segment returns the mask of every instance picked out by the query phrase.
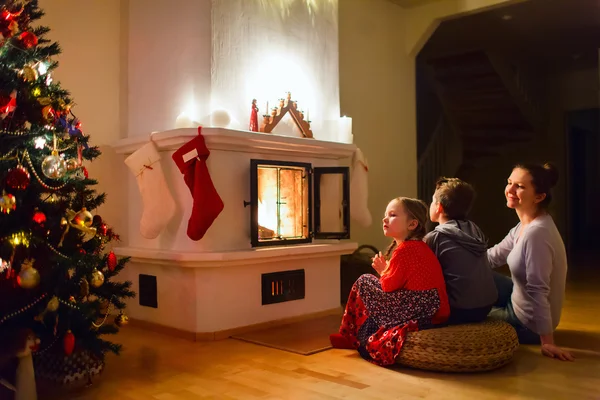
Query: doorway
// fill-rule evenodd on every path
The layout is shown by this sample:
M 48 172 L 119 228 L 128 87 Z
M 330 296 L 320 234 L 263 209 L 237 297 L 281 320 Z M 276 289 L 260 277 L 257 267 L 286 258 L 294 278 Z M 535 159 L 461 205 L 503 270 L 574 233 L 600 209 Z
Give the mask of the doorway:
M 600 193 L 600 109 L 592 109 L 572 111 L 567 114 L 568 166 L 568 247 L 570 252 L 587 252 L 597 247 L 600 239 L 600 228 L 599 230 L 600 214 L 597 210 L 597 206 Z

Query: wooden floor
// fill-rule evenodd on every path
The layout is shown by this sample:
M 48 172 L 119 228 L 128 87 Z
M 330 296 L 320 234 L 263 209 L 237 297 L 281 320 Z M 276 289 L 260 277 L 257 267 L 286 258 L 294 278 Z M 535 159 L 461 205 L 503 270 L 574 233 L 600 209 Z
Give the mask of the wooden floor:
M 55 398 L 143 400 L 150 399 L 169 400 L 184 399 L 430 399 L 600 399 L 600 290 L 600 273 L 571 271 L 563 317 L 557 335 L 558 341 L 573 350 L 577 358 L 575 363 L 560 362 L 543 357 L 536 346 L 521 346 L 513 363 L 499 370 L 489 373 L 465 375 L 429 373 L 399 368 L 387 369 L 375 366 L 363 360 L 353 351 L 331 350 L 309 356 L 298 355 L 235 340 L 206 343 L 196 343 L 126 327 L 118 337 L 125 349 L 120 357 L 108 357 L 106 372 L 83 392 L 51 396 Z

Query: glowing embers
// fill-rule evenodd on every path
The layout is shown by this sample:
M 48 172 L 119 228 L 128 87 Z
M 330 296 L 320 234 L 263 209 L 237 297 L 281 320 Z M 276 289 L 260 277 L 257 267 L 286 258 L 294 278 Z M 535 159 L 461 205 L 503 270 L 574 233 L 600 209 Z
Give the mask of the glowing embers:
M 253 199 L 257 204 L 258 242 L 286 241 L 291 240 L 296 241 L 309 239 L 309 173 L 310 165 L 285 163 L 277 165 L 256 164 L 256 180 L 257 194 Z

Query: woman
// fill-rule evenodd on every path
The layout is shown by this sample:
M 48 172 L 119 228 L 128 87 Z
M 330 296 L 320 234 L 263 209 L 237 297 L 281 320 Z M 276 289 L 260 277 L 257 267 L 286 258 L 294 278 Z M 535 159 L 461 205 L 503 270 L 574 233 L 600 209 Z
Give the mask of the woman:
M 567 260 L 564 244 L 551 216 L 546 212 L 552 198 L 551 190 L 558 182 L 558 173 L 555 167 L 550 164 L 541 165 L 527 164 L 516 166 L 509 177 L 505 192 L 508 207 L 515 209 L 520 221 L 508 234 L 503 241 L 492 248 L 488 249 L 488 258 L 492 267 L 508 264 L 513 279 L 495 272 L 494 277 L 498 292 L 498 301 L 489 316 L 505 320 L 515 327 L 521 343 L 528 344 L 541 344 L 541 350 L 543 355 L 565 361 L 574 359 L 571 354 L 555 345 L 553 335 L 554 330 L 559 324 L 565 289 L 567 268 Z
M 380 253 L 374 258 L 372 266 L 381 278 L 368 274 L 362 275 L 353 285 L 342 321 L 339 333 L 329 336 L 333 347 L 357 349 L 363 358 L 381 366 L 393 364 L 401 349 L 407 332 L 446 322 L 450 312 L 444 279 L 440 265 L 434 254 L 423 241 L 428 211 L 426 204 L 419 200 L 401 197 L 393 200 L 388 204 L 382 223 L 385 236 L 392 238 L 393 242 L 385 256 Z

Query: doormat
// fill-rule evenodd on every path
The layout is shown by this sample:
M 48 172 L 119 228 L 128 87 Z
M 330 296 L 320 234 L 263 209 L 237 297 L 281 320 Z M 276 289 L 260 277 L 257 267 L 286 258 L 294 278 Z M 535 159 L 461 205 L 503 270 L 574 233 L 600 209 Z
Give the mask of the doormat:
M 309 355 L 324 351 L 332 348 L 329 338 L 330 333 L 338 333 L 341 321 L 341 315 L 330 315 L 308 320 L 265 329 L 232 336 L 232 338 L 256 344 L 281 350 L 303 355 Z

